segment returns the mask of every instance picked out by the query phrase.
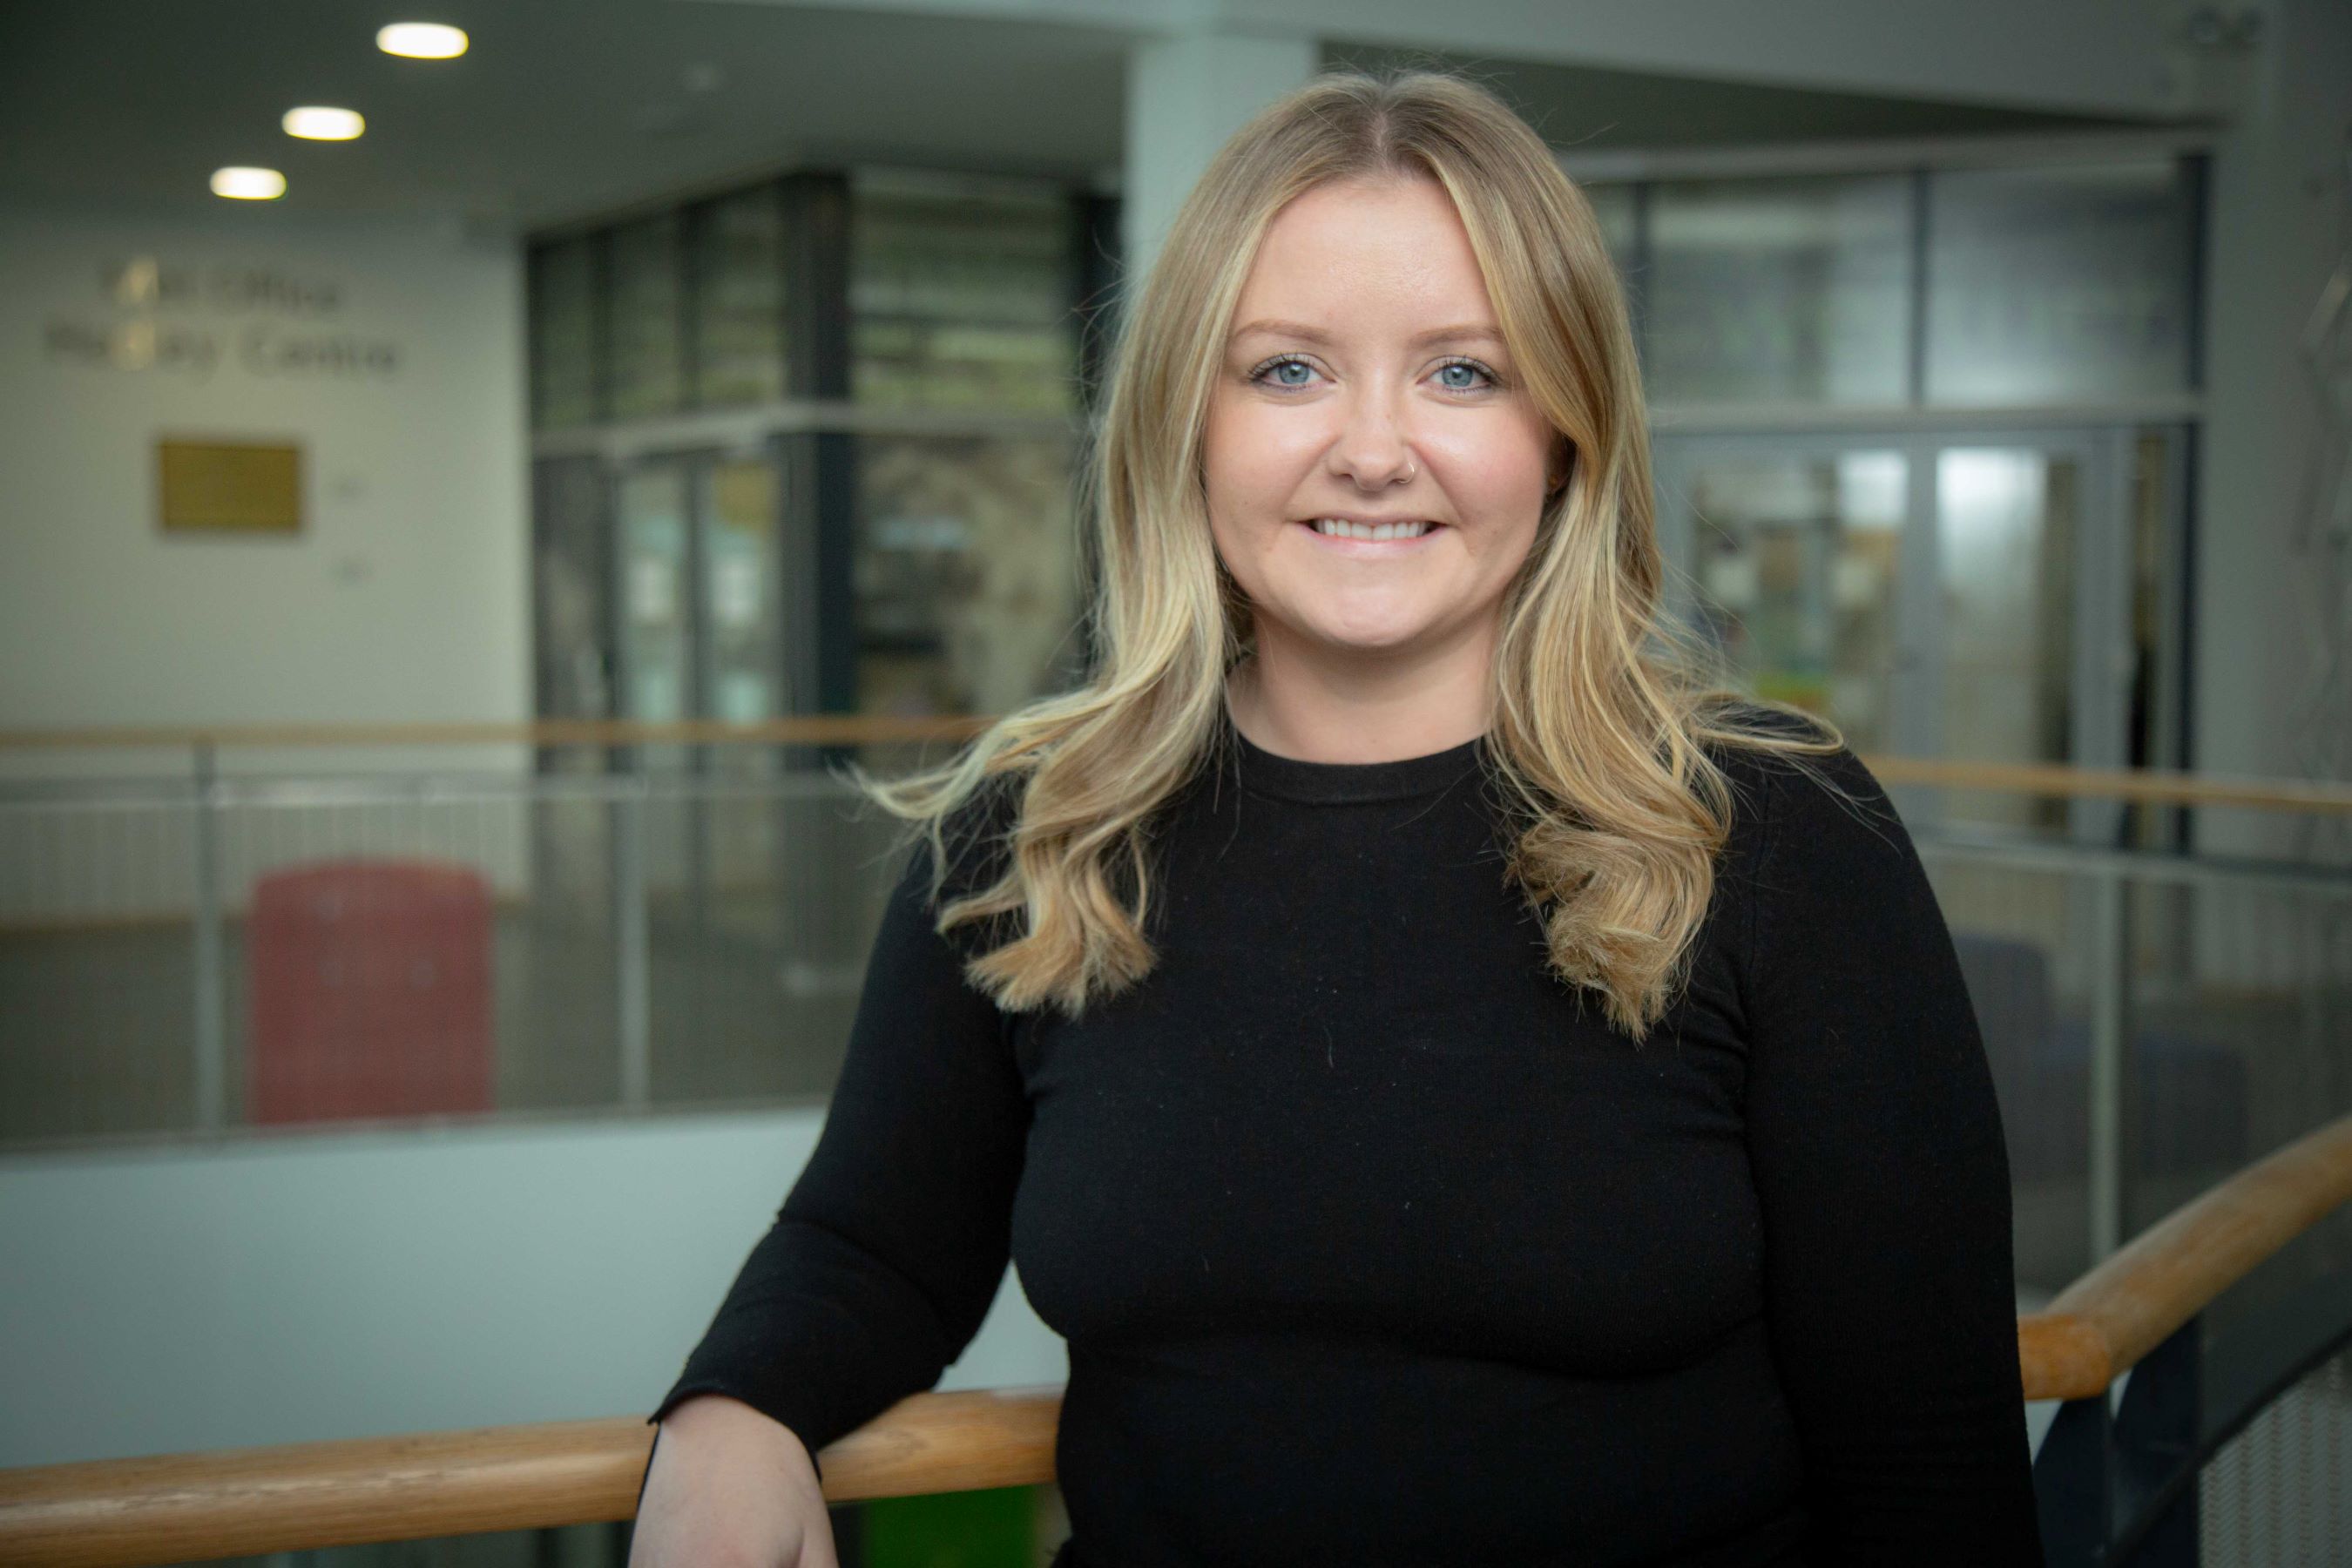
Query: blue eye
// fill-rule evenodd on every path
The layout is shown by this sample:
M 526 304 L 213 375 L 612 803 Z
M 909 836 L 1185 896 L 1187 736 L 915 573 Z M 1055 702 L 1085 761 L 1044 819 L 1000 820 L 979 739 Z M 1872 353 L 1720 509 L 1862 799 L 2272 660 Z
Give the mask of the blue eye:
M 1292 368 L 1307 371 L 1313 369 L 1302 360 L 1293 357 L 1284 357 L 1270 361 L 1253 373 L 1252 380 L 1265 381 L 1268 374 Z M 1282 379 L 1277 376 L 1270 384 L 1277 386 L 1294 388 L 1305 385 L 1306 382 Z
M 1449 361 L 1436 370 L 1442 389 L 1453 393 L 1470 393 L 1492 389 L 1502 384 L 1493 372 L 1474 360 Z M 1291 390 L 1301 389 L 1309 384 L 1307 379 L 1292 379 L 1281 374 L 1292 369 L 1313 374 L 1314 367 L 1297 356 L 1286 355 L 1268 360 L 1251 372 L 1248 379 L 1256 384 Z M 1450 372 L 1468 372 L 1473 380 L 1466 382 L 1443 380 Z M 1483 384 L 1476 377 L 1485 377 Z

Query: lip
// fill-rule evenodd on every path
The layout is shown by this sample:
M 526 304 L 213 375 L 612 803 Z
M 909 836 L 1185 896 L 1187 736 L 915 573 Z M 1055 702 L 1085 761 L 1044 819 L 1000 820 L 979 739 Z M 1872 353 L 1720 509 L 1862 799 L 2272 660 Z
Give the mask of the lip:
M 1446 530 L 1447 525 L 1435 524 L 1415 538 L 1375 541 L 1322 534 L 1310 521 L 1297 523 L 1317 545 L 1357 554 L 1382 555 L 1408 552 L 1429 544 Z

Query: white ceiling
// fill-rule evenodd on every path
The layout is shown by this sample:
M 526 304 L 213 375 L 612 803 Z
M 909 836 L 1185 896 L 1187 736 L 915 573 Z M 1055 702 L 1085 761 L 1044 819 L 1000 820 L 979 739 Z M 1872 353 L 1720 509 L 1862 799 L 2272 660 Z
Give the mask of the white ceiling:
M 0 194 L 156 206 L 219 206 L 205 182 L 224 163 L 279 167 L 289 182 L 282 207 L 341 213 L 442 213 L 530 227 L 803 159 L 901 160 L 1084 178 L 1120 154 L 1124 37 L 1100 30 L 661 0 L 0 0 Z M 446 63 L 394 59 L 373 47 L 376 27 L 398 19 L 441 19 L 468 30 L 469 53 Z M 343 145 L 298 142 L 278 128 L 283 110 L 308 102 L 355 108 L 368 118 L 366 136 Z
M 259 163 L 282 169 L 290 187 L 279 208 L 339 214 L 455 215 L 492 228 L 543 229 L 797 163 L 889 163 L 1040 174 L 1111 186 L 1123 154 L 1124 58 L 1131 35 L 1104 26 L 669 0 L 0 0 L 0 196 L 158 209 L 217 209 L 205 180 L 221 164 Z M 1514 100 L 1556 144 L 1592 148 L 2018 131 L 2092 122 L 2005 110 L 1485 59 L 1461 60 Z M 374 49 L 375 28 L 399 19 L 439 19 L 467 28 L 473 48 L 457 62 L 396 61 Z M 350 106 L 368 117 L 368 135 L 353 144 L 299 142 L 278 130 L 283 110 L 304 102 Z M 1401 58 L 1335 41 L 1328 56 L 1377 65 Z

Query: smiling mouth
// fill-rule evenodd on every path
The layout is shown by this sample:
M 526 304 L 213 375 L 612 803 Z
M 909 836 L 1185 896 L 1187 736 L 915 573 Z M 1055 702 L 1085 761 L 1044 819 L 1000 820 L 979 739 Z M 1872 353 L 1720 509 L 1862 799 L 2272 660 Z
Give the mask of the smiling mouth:
M 1424 520 L 1381 525 L 1364 525 L 1334 519 L 1302 520 L 1299 524 L 1323 542 L 1334 544 L 1384 550 L 1420 543 L 1439 532 L 1445 525 Z

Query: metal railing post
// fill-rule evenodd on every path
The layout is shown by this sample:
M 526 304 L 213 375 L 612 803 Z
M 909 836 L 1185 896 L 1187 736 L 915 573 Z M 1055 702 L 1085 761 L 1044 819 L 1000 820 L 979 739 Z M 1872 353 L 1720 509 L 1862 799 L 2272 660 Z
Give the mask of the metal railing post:
M 2128 887 L 2123 871 L 2110 868 L 2094 872 L 2090 954 L 2090 1002 L 2088 1167 L 2090 1251 L 2094 1264 L 2107 1258 L 2121 1246 L 2124 1237 L 2124 1186 L 2127 990 L 2130 979 L 2127 921 Z
M 2200 1438 L 2202 1317 L 2193 1317 L 2131 1370 L 2114 1424 L 2116 1508 L 2119 1516 L 2115 1548 L 2137 1568 L 2198 1568 L 2200 1542 L 2199 1447 Z
M 194 1110 L 196 1128 L 208 1131 L 225 1129 L 227 1119 L 225 942 L 218 829 L 215 747 L 211 741 L 199 739 L 193 747 L 194 995 Z
M 2104 1561 L 2113 1525 L 2113 1416 L 2106 1392 L 2087 1398 L 2067 1401 L 2060 1407 L 2033 1460 L 2033 1485 L 2047 1568 L 2091 1568 Z
M 644 1110 L 650 1099 L 650 975 L 646 852 L 647 775 L 641 762 L 628 776 L 632 785 L 613 805 L 613 890 L 616 944 L 615 994 L 620 1100 L 624 1109 Z

